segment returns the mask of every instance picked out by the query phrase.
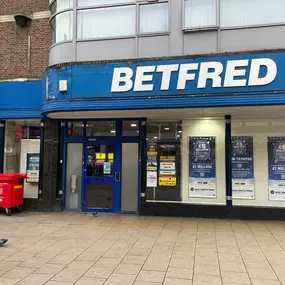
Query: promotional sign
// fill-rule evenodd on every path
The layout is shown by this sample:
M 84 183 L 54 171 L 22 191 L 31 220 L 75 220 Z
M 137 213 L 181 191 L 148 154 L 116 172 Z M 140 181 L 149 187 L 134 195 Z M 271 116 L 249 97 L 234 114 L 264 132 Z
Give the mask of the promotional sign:
M 159 176 L 159 186 L 164 186 L 175 187 L 176 185 L 176 167 L 175 156 L 160 156 Z
M 111 174 L 111 163 L 109 162 L 104 162 L 103 171 L 103 173 L 108 175 Z
M 147 174 L 147 187 L 157 187 L 157 172 L 153 171 L 148 171 Z
M 157 171 L 157 160 L 156 156 L 148 156 L 147 159 L 147 171 Z
M 103 160 L 107 159 L 106 158 L 106 153 L 96 153 L 96 159 Z
M 254 199 L 255 195 L 254 178 L 253 150 L 253 136 L 236 136 L 232 138 L 232 188 L 233 198 L 248 199 Z
M 189 137 L 189 197 L 199 197 L 216 198 L 216 165 L 215 142 L 215 137 Z
M 268 137 L 268 161 L 269 193 L 269 200 L 276 201 L 285 201 L 285 137 Z
M 147 146 L 147 187 L 157 187 L 157 167 L 158 169 L 157 160 L 157 144 L 155 143 L 148 143 Z
M 38 154 L 34 154 L 28 153 L 27 156 L 27 168 L 26 172 L 27 176 L 26 181 L 30 183 L 37 183 L 39 180 L 39 171 L 40 155 Z
M 155 143 L 148 143 L 147 148 L 147 154 L 150 155 L 156 156 L 157 154 L 157 144 Z

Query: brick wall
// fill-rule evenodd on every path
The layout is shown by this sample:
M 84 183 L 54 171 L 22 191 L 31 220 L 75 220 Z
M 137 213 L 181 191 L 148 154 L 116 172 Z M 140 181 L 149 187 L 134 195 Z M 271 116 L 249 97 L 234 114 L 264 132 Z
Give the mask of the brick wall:
M 42 73 L 48 65 L 48 59 L 49 49 L 51 42 L 51 36 L 49 18 L 32 20 L 28 26 L 23 28 L 18 26 L 15 22 L 0 22 L 0 80 L 19 78 L 40 78 Z M 48 0 L 1 0 L 0 11 L 0 16 L 5 15 L 12 15 L 20 11 L 27 11 L 31 13 L 37 12 L 48 11 L 49 9 Z M 30 35 L 30 53 L 28 46 L 28 39 Z

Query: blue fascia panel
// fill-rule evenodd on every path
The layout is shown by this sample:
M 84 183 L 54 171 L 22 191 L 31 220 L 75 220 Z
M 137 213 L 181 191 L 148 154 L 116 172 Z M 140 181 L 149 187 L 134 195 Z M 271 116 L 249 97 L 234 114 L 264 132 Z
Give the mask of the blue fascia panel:
M 41 118 L 41 107 L 42 99 L 41 95 L 42 91 L 42 85 L 41 80 L 34 80 L 30 81 L 14 81 L 0 82 L 0 119 L 8 119 L 12 118 L 16 119 L 25 118 Z
M 140 61 L 132 61 L 109 63 L 99 63 L 77 64 L 50 68 L 47 73 L 48 85 L 48 96 L 43 96 L 44 100 L 41 111 L 45 114 L 52 112 L 85 110 L 122 110 L 141 109 L 211 107 L 232 106 L 276 105 L 285 103 L 285 52 L 276 52 L 200 57 L 188 57 L 176 59 L 167 59 Z M 112 87 L 125 86 L 124 76 L 127 75 L 119 72 L 119 84 L 113 84 L 118 70 L 129 72 L 128 87 L 124 90 L 118 91 Z M 59 80 L 67 81 L 67 92 L 59 92 Z M 142 76 L 142 68 L 151 68 L 155 71 L 145 72 Z M 173 70 L 169 73 L 160 71 L 167 66 Z M 188 78 L 183 84 L 178 84 L 183 76 Z M 136 85 L 136 79 L 144 77 L 141 84 Z M 203 80 L 204 73 L 208 74 L 208 79 Z M 146 85 L 150 91 L 143 90 Z M 215 74 L 211 80 L 211 73 Z M 164 86 L 162 83 L 164 78 Z

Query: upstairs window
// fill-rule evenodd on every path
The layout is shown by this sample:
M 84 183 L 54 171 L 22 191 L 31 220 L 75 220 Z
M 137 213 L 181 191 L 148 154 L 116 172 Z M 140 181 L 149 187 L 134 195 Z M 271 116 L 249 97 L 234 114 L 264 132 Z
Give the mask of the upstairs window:
M 221 27 L 237 27 L 242 26 L 265 25 L 285 22 L 285 0 L 224 0 L 220 0 L 221 14 Z
M 135 5 L 130 5 L 126 6 L 121 6 L 104 8 L 100 8 L 83 10 L 79 10 L 77 16 L 77 38 L 80 39 L 103 38 L 124 37 L 127 36 L 134 36 L 135 34 L 136 9 Z
M 165 32 L 169 30 L 169 19 L 168 3 L 157 3 L 155 4 L 144 4 L 140 5 L 140 33 L 146 33 Z
M 216 15 L 217 13 L 216 4 L 216 0 L 185 0 L 184 4 L 185 8 L 184 10 L 185 14 L 184 16 L 185 18 L 184 28 L 187 29 L 204 28 L 209 27 L 213 27 L 217 25 L 217 19 Z

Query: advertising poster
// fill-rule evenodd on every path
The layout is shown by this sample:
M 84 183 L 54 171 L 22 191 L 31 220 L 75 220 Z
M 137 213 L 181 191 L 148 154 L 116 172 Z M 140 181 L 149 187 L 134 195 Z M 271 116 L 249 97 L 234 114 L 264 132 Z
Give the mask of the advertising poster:
M 232 139 L 232 188 L 233 198 L 244 199 L 254 199 L 255 195 L 254 178 L 253 150 L 253 136 L 233 136 Z
M 147 187 L 157 187 L 157 172 L 152 171 L 148 171 L 147 174 Z
M 35 183 L 39 182 L 39 171 L 40 155 L 38 154 L 34 154 L 28 153 L 27 156 L 27 176 L 26 181 L 30 183 Z
M 216 198 L 216 162 L 215 141 L 215 137 L 189 137 L 189 197 Z
M 110 175 L 111 173 L 111 163 L 109 162 L 104 162 L 103 173 L 107 175 Z
M 285 137 L 268 137 L 268 170 L 269 184 L 268 182 L 269 188 L 269 200 L 276 201 L 285 201 Z
M 147 187 L 157 187 L 157 171 L 158 167 L 157 158 L 157 144 L 155 143 L 148 143 L 147 148 Z
M 163 186 L 174 187 L 176 186 L 176 169 L 175 156 L 160 156 L 159 175 L 159 186 Z

